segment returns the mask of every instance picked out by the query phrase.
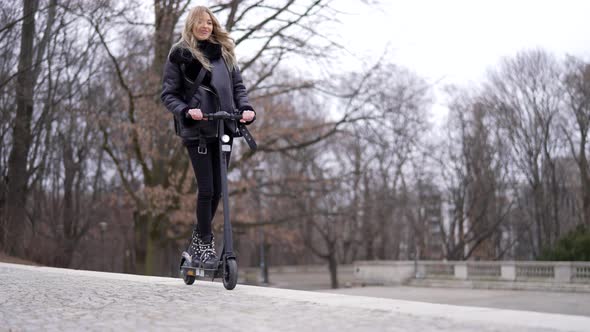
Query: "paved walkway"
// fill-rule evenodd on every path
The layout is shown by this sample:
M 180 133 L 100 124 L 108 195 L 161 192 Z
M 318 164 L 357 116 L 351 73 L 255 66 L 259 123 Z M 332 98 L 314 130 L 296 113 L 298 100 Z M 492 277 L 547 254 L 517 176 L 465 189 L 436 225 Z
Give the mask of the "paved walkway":
M 286 331 L 415 331 L 588 331 L 590 317 L 445 305 L 406 301 L 238 285 L 234 291 L 226 291 L 220 283 L 199 281 L 192 286 L 186 286 L 178 279 L 83 271 L 5 264 L 0 263 L 0 330 L 42 330 L 46 331 L 109 330 L 145 330 L 163 331 L 173 330 Z
M 272 287 L 303 290 L 312 290 L 330 293 L 360 296 L 366 296 L 382 298 L 445 304 L 519 310 L 576 315 L 590 316 L 590 293 L 554 292 L 515 290 L 493 290 L 483 289 L 407 286 L 378 286 L 346 288 L 346 285 L 354 285 L 353 267 L 349 266 L 339 267 L 339 280 L 343 288 L 334 290 L 330 289 L 330 279 L 326 268 L 313 268 L 308 271 L 301 271 L 301 267 L 290 267 L 289 271 L 278 271 L 272 270 L 270 277 Z
M 321 292 L 340 294 L 362 296 L 433 303 L 506 309 L 575 315 L 590 316 L 590 293 L 541 292 L 535 291 L 466 289 L 448 288 L 412 287 L 405 286 L 391 287 L 375 287 L 344 288 L 333 290 L 325 290 Z

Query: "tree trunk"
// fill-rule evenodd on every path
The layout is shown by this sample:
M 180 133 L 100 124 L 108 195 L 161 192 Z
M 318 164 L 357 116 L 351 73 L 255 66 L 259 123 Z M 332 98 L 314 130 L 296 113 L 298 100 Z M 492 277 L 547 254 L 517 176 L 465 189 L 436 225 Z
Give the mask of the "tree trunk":
M 162 243 L 166 241 L 162 237 L 160 223 L 163 222 L 156 217 L 151 215 L 141 213 L 136 211 L 134 214 L 135 232 L 135 273 L 146 275 L 168 275 L 168 265 L 160 258 L 167 256 L 166 246 Z
M 534 215 L 536 227 L 536 240 L 537 244 L 533 243 L 533 255 L 536 259 L 540 253 L 544 243 L 543 238 L 544 229 L 543 206 L 543 194 L 542 189 L 540 184 L 536 180 L 536 184 L 533 186 L 534 198 Z
M 170 263 L 158 258 L 168 256 L 168 246 L 162 236 L 159 223 L 161 218 L 154 216 L 148 211 L 141 211 L 138 206 L 134 212 L 134 248 L 135 252 L 133 256 L 135 260 L 132 269 L 135 273 L 148 275 L 161 274 L 168 274 Z M 163 2 L 159 0 L 154 2 L 155 25 L 154 40 L 154 56 L 150 69 L 153 76 L 161 79 L 165 62 L 172 43 L 174 26 L 179 16 L 180 1 Z M 141 151 L 133 156 L 141 164 L 145 165 L 143 169 L 143 183 L 145 187 L 153 187 L 161 185 L 165 188 L 169 185 L 168 180 L 169 176 L 167 168 L 170 161 L 165 157 L 154 155 L 151 163 L 146 162 L 145 152 L 135 139 L 132 144 L 135 151 Z M 152 134 L 157 135 L 155 151 L 165 151 L 169 148 L 166 144 L 169 134 L 166 130 Z M 152 90 L 152 101 L 154 105 L 153 109 L 161 109 L 159 98 L 159 84 L 157 89 Z M 168 123 L 169 119 L 162 116 L 162 124 Z M 128 119 L 134 124 L 135 119 Z M 151 168 L 147 166 L 151 164 Z
M 169 274 L 169 263 L 162 259 L 168 257 L 168 247 L 161 231 L 162 218 L 151 215 L 147 212 L 136 211 L 134 220 L 135 228 L 135 272 L 140 274 L 151 275 Z M 180 1 L 168 2 L 154 1 L 154 11 L 156 23 L 154 37 L 154 44 L 155 52 L 151 68 L 152 74 L 161 78 L 166 60 L 173 41 L 174 26 L 179 16 Z M 144 186 L 149 187 L 161 185 L 167 188 L 169 175 L 167 170 L 169 161 L 166 157 L 153 157 L 152 169 L 144 169 Z M 157 151 L 164 151 L 168 148 L 166 144 L 169 134 L 165 131 L 153 134 L 161 136 L 157 141 Z M 161 108 L 159 97 L 159 89 L 154 94 L 154 109 Z M 137 145 L 136 150 L 142 149 Z M 164 118 L 167 122 L 168 118 Z
M 147 217 L 148 216 L 142 215 L 140 211 L 136 210 L 134 213 L 134 246 L 135 256 L 134 273 L 147 275 L 146 263 L 147 253 L 147 246 L 146 246 L 148 235 L 147 229 L 149 228 Z
M 553 246 L 561 236 L 561 232 L 560 205 L 560 194 L 559 185 L 557 180 L 557 176 L 554 162 L 551 162 L 551 186 L 553 215 L 552 218 L 553 224 L 551 237 L 549 240 L 549 245 Z
M 74 150 L 72 146 L 72 141 L 60 134 L 60 138 L 62 149 L 62 157 L 64 173 L 63 174 L 63 198 L 62 233 L 58 238 L 63 242 L 59 244 L 62 249 L 58 258 L 57 256 L 56 266 L 67 268 L 70 264 L 78 243 L 79 235 L 79 228 L 77 227 L 78 219 L 78 214 L 75 203 L 77 195 L 76 196 L 75 184 L 76 176 L 79 180 L 84 176 L 81 173 L 80 165 L 74 159 Z
M 161 76 L 163 72 L 164 65 L 166 61 L 168 54 L 174 40 L 173 31 L 174 33 L 174 26 L 180 13 L 177 12 L 177 7 L 181 7 L 179 3 L 172 3 L 166 4 L 159 0 L 156 0 L 154 4 L 155 23 L 154 44 L 154 58 L 152 64 L 152 69 L 155 74 Z
M 335 289 L 339 288 L 338 275 L 338 266 L 337 255 L 336 251 L 335 244 L 330 244 L 329 262 L 329 266 L 331 283 L 331 289 Z
M 8 172 L 6 210 L 6 220 L 7 224 L 4 241 L 8 254 L 20 257 L 25 257 L 25 233 L 27 188 L 29 173 L 27 168 L 29 151 L 32 142 L 31 125 L 34 102 L 34 87 L 35 83 L 33 72 L 33 44 L 35 36 L 35 13 L 38 7 L 38 1 L 32 0 L 23 0 L 23 14 L 25 18 L 22 23 L 21 46 L 19 57 L 16 90 L 17 106 L 13 131 L 13 146 L 9 156 L 8 167 Z
M 590 177 L 588 171 L 588 161 L 586 155 L 586 139 L 584 134 L 582 134 L 582 138 L 580 142 L 580 154 L 578 163 L 581 179 L 582 205 L 582 222 L 590 227 Z

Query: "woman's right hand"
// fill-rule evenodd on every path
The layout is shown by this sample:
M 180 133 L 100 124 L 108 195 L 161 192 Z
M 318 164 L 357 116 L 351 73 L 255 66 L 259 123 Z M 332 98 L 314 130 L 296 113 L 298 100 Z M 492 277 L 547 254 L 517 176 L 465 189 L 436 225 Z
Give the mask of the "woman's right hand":
M 195 120 L 202 120 L 203 118 L 203 114 L 201 110 L 199 109 L 190 109 L 189 108 L 188 113 L 194 121 Z

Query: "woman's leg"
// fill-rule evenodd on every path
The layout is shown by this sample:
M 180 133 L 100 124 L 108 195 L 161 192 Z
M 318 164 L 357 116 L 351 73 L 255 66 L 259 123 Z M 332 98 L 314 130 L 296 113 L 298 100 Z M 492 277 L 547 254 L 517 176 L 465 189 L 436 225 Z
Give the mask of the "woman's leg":
M 197 255 L 206 268 L 215 269 L 218 261 L 211 228 L 211 224 L 221 196 L 221 183 L 220 154 L 218 142 L 207 144 L 207 154 L 198 154 L 198 146 L 187 146 L 187 147 L 197 182 L 198 190 L 196 214 L 197 214 L 197 229 L 195 229 L 193 234 L 198 234 L 198 240 L 194 235 L 189 250 L 189 256 Z M 229 162 L 229 154 L 228 154 L 226 167 Z
M 191 162 L 197 182 L 198 191 L 196 208 L 197 228 L 201 238 L 211 236 L 211 231 L 212 209 L 215 197 L 214 184 L 214 159 L 213 146 L 208 143 L 206 155 L 198 153 L 198 145 L 188 145 L 187 148 Z M 218 197 L 216 201 L 218 202 Z

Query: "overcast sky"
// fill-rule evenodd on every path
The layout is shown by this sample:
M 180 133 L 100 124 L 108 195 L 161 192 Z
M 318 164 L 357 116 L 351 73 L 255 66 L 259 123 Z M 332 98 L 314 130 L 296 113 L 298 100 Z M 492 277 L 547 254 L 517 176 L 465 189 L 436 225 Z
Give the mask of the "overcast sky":
M 388 44 L 392 62 L 406 67 L 431 82 L 440 81 L 439 85 L 452 84 L 466 85 L 481 82 L 488 68 L 495 65 L 504 56 L 513 56 L 519 51 L 539 47 L 551 52 L 560 57 L 568 53 L 590 59 L 590 0 L 381 0 L 379 6 L 359 6 L 357 0 L 339 0 L 334 2 L 335 7 L 347 13 L 341 17 L 340 35 L 347 48 L 362 58 L 379 57 Z M 439 105 L 436 109 L 436 117 L 441 117 L 445 110 Z

